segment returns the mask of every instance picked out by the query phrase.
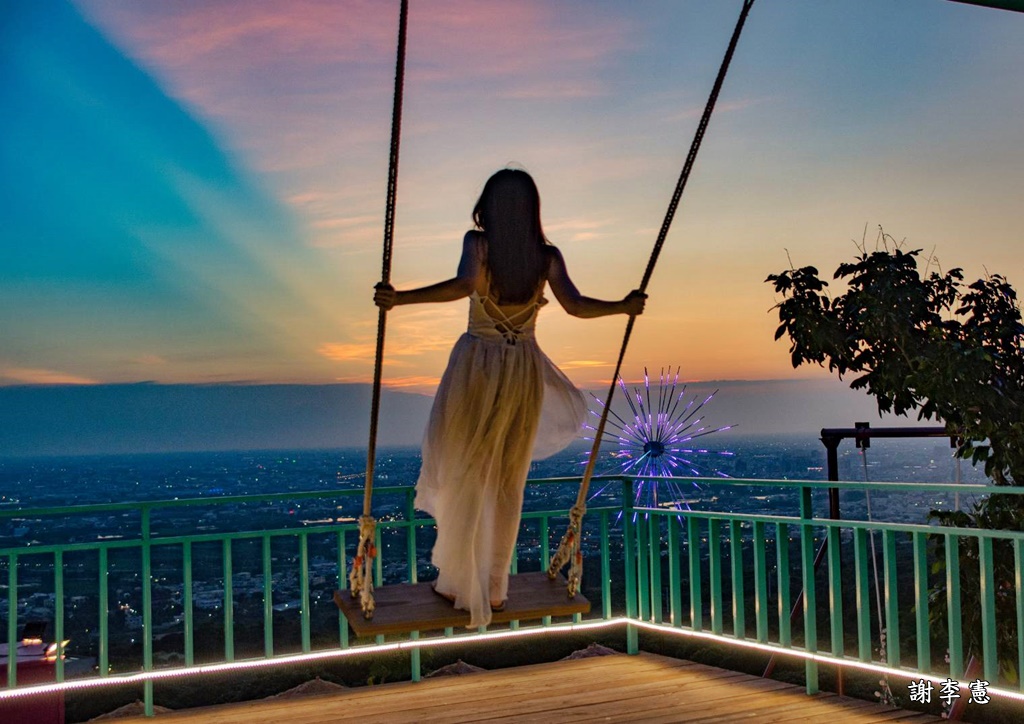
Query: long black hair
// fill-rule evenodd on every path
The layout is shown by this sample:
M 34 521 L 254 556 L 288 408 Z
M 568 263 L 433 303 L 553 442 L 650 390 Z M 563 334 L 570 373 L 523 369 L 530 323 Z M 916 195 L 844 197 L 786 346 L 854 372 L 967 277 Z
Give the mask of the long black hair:
M 548 258 L 544 248 L 548 244 L 541 226 L 539 193 L 533 179 L 527 172 L 516 169 L 502 169 L 489 178 L 474 208 L 472 217 L 476 227 L 483 232 L 487 240 L 487 267 L 490 274 L 490 283 L 497 300 L 504 304 L 525 303 L 533 297 L 546 277 Z

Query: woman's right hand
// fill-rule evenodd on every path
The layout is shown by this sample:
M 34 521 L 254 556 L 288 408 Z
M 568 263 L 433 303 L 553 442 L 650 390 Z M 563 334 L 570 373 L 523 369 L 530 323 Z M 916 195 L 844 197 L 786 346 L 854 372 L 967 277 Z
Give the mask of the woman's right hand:
M 375 304 L 383 310 L 388 311 L 394 307 L 397 302 L 397 291 L 389 284 L 381 282 L 374 286 L 375 291 L 373 299 Z
M 640 290 L 633 290 L 622 300 L 623 312 L 631 316 L 637 316 L 642 314 L 644 310 L 646 301 L 648 295 Z

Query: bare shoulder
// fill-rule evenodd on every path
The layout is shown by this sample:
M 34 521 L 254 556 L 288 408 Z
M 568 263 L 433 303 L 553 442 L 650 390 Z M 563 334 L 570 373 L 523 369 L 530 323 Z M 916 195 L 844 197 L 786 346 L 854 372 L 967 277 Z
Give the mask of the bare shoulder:
M 465 233 L 463 241 L 463 254 L 471 256 L 478 259 L 482 259 L 486 257 L 486 238 L 482 232 L 475 229 L 471 229 Z
M 552 244 L 546 244 L 543 248 L 546 258 L 556 261 L 563 261 L 563 257 L 558 247 Z
M 486 254 L 486 237 L 482 231 L 475 229 L 470 229 L 465 233 L 463 241 L 464 250 L 471 250 L 480 257 Z
M 559 249 L 553 245 L 549 244 L 544 246 L 544 252 L 548 267 L 549 274 L 553 269 L 564 268 L 564 259 Z

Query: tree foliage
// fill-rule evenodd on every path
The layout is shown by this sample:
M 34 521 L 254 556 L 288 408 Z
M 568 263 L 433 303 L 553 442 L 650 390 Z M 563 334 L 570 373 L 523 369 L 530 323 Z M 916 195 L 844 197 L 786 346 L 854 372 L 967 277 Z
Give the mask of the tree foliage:
M 825 365 L 840 376 L 854 375 L 850 387 L 865 390 L 876 399 L 880 411 L 901 414 L 916 410 L 920 419 L 940 420 L 960 442 L 958 454 L 985 465 L 985 473 L 998 484 L 1024 484 L 1024 328 L 1015 290 L 1003 276 L 994 274 L 965 285 L 962 269 L 920 273 L 920 250 L 904 251 L 883 234 L 883 248 L 870 252 L 863 249 L 853 262 L 840 264 L 833 277 L 848 284 L 847 292 L 832 298 L 816 268 L 808 266 L 771 275 L 766 279 L 784 299 L 776 305 L 780 322 L 775 339 L 788 335 L 793 366 L 809 363 Z

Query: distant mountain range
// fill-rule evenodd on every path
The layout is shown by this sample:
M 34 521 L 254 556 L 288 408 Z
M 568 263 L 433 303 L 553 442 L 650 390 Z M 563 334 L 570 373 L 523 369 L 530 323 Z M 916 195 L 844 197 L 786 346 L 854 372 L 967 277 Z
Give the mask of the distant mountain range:
M 67 455 L 105 453 L 366 447 L 370 401 L 370 385 L 345 384 L 329 385 L 172 385 L 143 383 L 114 385 L 0 386 L 0 456 Z M 703 399 L 717 388 L 721 389 L 706 409 L 708 426 L 737 425 L 729 434 L 816 433 L 821 427 L 848 427 L 860 419 L 880 423 L 873 400 L 836 380 L 732 381 L 691 383 L 685 396 Z M 387 390 L 381 400 L 380 445 L 419 445 L 429 411 L 431 397 Z
M 176 451 L 354 447 L 367 445 L 370 392 L 369 385 L 187 385 L 129 384 L 119 385 L 32 386 L 0 387 L 0 454 L 10 456 Z M 428 396 L 385 391 L 381 404 L 380 442 L 386 445 L 417 444 L 432 401 Z

